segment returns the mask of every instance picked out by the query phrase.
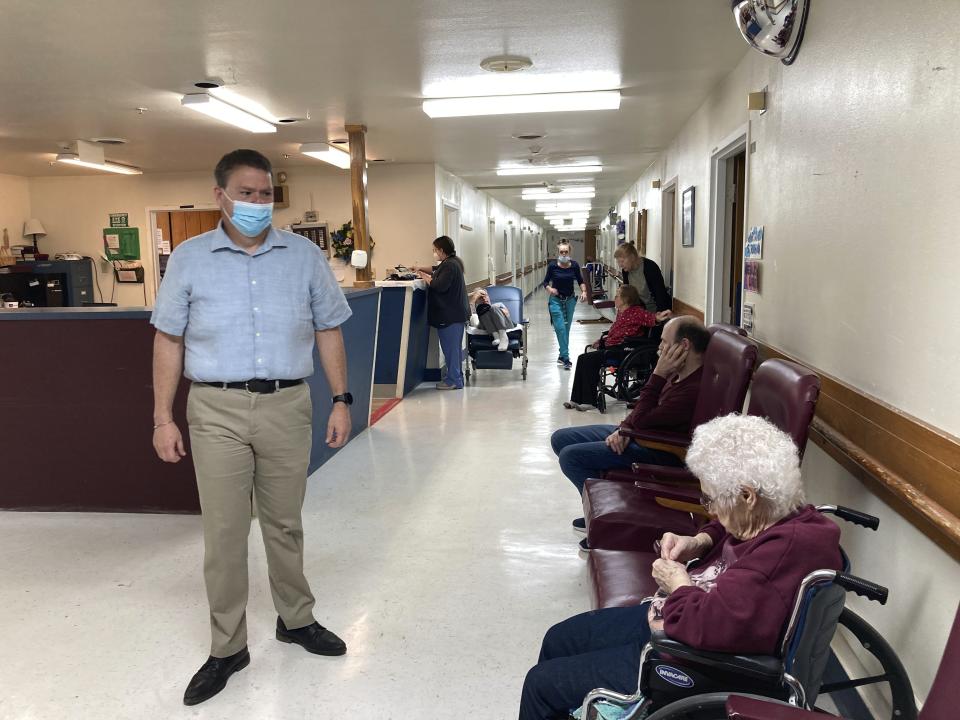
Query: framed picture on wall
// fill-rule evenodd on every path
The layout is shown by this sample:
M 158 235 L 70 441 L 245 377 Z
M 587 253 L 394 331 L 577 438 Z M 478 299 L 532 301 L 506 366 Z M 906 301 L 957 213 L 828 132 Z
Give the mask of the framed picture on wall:
M 691 186 L 684 191 L 682 195 L 682 247 L 694 247 L 695 217 L 695 187 Z

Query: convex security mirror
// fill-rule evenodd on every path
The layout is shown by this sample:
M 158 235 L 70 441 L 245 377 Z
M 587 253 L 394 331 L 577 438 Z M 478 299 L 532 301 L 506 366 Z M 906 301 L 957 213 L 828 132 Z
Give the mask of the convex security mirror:
M 750 46 L 764 54 L 779 59 L 786 65 L 792 64 L 796 58 L 803 36 L 809 8 L 809 0 L 732 0 L 732 11 L 739 30 Z

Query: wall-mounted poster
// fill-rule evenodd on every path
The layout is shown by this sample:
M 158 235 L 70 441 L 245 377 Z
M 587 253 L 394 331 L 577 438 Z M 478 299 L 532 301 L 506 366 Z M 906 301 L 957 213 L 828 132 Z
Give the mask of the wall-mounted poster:
M 694 247 L 695 217 L 695 187 L 691 186 L 684 191 L 682 195 L 682 247 Z
M 761 290 L 761 285 L 760 270 L 761 262 L 754 260 L 749 260 L 744 263 L 744 291 L 760 294 Z
M 764 231 L 763 226 L 754 226 L 749 230 L 744 250 L 744 258 L 747 260 L 757 260 L 762 259 L 762 251 Z
M 749 333 L 752 333 L 754 326 L 754 306 L 751 304 L 744 304 L 742 307 L 741 327 Z

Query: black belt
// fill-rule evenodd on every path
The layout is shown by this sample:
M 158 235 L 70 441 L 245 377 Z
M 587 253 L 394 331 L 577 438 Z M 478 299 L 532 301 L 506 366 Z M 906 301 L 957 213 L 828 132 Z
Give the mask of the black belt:
M 242 389 L 252 393 L 269 394 L 273 393 L 281 389 L 292 387 L 305 382 L 301 379 L 295 380 L 280 380 L 252 379 L 247 381 L 233 382 L 203 382 L 202 384 L 223 389 Z

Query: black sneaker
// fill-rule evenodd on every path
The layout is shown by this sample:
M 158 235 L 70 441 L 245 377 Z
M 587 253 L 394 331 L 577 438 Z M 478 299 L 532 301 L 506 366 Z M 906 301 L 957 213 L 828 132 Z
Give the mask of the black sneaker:
M 589 553 L 591 549 L 587 538 L 585 536 L 579 543 L 579 547 L 581 551 L 585 553 Z
M 560 366 L 564 365 L 565 361 L 565 360 L 562 356 L 558 356 L 558 358 L 556 363 L 559 367 Z
M 572 526 L 574 531 L 585 534 L 586 532 L 586 527 L 585 518 L 578 518 L 572 521 Z
M 301 628 L 291 630 L 287 629 L 281 618 L 278 616 L 276 627 L 276 639 L 282 642 L 299 644 L 310 653 L 331 656 L 340 656 L 346 653 L 346 645 L 339 637 L 316 622 Z
M 568 371 L 572 369 L 572 362 L 568 359 L 564 359 L 563 364 L 563 368 Z
M 183 699 L 184 704 L 188 706 L 196 705 L 209 699 L 223 690 L 230 676 L 249 665 L 250 659 L 248 648 L 244 647 L 242 650 L 228 657 L 222 658 L 210 657 L 192 678 L 185 692 Z

